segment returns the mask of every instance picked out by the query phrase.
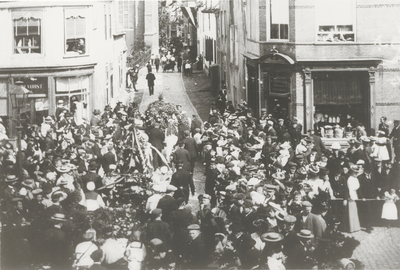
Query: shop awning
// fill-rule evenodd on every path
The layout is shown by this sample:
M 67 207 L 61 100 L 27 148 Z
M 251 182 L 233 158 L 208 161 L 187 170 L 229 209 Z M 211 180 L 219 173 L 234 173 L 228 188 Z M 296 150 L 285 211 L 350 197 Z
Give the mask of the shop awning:
M 188 18 L 191 24 L 197 28 L 197 24 L 195 20 L 194 15 L 195 9 L 190 7 L 181 7 L 182 12 L 184 15 L 184 16 Z

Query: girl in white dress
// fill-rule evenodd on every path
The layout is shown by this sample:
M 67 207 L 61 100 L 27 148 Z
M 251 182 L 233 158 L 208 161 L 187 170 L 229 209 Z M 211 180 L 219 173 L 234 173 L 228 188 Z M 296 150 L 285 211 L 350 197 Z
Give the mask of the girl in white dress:
M 385 197 L 385 202 L 383 205 L 381 218 L 387 220 L 388 228 L 392 227 L 391 226 L 392 221 L 398 220 L 398 216 L 397 209 L 395 202 L 400 199 L 399 198 L 397 194 L 395 193 L 395 189 L 391 189 L 389 194 L 388 190 L 384 193 Z

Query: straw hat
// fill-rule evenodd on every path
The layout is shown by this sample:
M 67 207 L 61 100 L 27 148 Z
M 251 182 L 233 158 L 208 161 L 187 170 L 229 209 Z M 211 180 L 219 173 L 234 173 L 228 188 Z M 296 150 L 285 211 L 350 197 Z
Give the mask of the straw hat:
M 297 232 L 298 237 L 304 238 L 306 239 L 310 239 L 314 238 L 314 236 L 311 232 L 310 230 L 304 230 L 306 229 L 302 230 L 298 233 Z
M 278 233 L 272 232 L 266 232 L 268 233 L 264 233 L 261 237 L 262 242 L 263 241 L 272 242 L 276 242 L 280 241 L 284 239 L 284 236 Z

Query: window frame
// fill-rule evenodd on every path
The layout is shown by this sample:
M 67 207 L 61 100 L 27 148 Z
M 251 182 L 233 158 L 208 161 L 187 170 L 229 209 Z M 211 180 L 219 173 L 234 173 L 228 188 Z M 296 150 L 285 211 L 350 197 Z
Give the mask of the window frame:
M 11 11 L 12 30 L 13 42 L 13 55 L 43 55 L 43 9 L 28 9 L 20 10 L 16 9 Z M 38 30 L 39 34 L 35 35 L 34 36 L 39 36 L 39 40 L 40 44 L 38 47 L 32 45 L 30 46 L 21 46 L 20 49 L 25 50 L 39 49 L 41 52 L 25 52 L 21 53 L 17 52 L 17 48 L 18 48 L 16 40 L 16 35 L 15 28 L 17 27 L 16 22 L 20 20 L 25 18 L 27 21 L 27 33 L 26 37 L 29 37 L 29 26 L 28 21 L 32 19 L 37 19 L 39 23 Z M 21 13 L 21 15 L 14 15 L 18 13 Z M 16 19 L 16 17 L 20 16 L 20 18 Z M 33 35 L 32 38 L 33 39 Z
M 272 12 L 271 8 L 273 0 L 268 0 L 267 3 L 268 4 L 267 11 L 267 17 L 266 15 L 267 23 L 267 30 L 266 28 L 267 34 L 267 39 L 268 41 L 279 42 L 287 42 L 289 41 L 290 33 L 290 17 L 289 19 L 290 13 L 289 15 L 290 9 L 289 11 L 290 1 L 288 0 L 286 0 L 288 5 L 287 6 L 288 17 L 287 30 L 287 38 L 273 38 L 271 37 L 272 25 L 272 17 L 271 19 Z M 279 24 L 278 31 L 279 37 L 281 33 L 281 25 L 287 25 L 285 24 Z
M 343 2 L 345 2 L 350 3 L 348 4 L 352 6 L 351 19 L 352 23 L 351 25 L 338 23 L 326 25 L 322 24 L 321 23 L 321 26 L 319 20 L 318 22 L 319 16 L 315 16 L 315 43 L 322 44 L 338 44 L 349 43 L 353 44 L 356 43 L 357 39 L 356 30 L 357 20 L 356 1 L 354 0 L 347 0 Z M 353 40 L 325 41 L 323 41 L 319 40 L 319 35 L 323 35 L 325 33 L 331 33 L 334 39 L 334 35 L 338 35 L 342 34 L 347 35 L 353 35 Z M 352 31 L 342 31 L 338 30 L 339 25 L 340 26 L 350 26 L 352 27 Z M 334 27 L 336 31 L 325 32 L 320 30 L 321 27 Z M 316 9 L 315 7 L 316 13 L 321 11 L 319 9 L 320 5 L 316 5 Z
M 84 57 L 89 55 L 88 37 L 89 37 L 88 25 L 88 21 L 89 11 L 88 7 L 72 7 L 70 8 L 64 8 L 63 11 L 64 34 L 64 56 L 65 58 L 74 57 Z M 85 53 L 81 54 L 77 52 L 71 51 L 67 51 L 67 22 L 66 24 L 67 18 L 67 13 L 66 15 L 67 10 L 75 10 L 75 13 L 82 15 L 85 21 L 85 29 L 84 33 L 85 37 L 84 36 L 85 48 Z M 79 40 L 81 38 L 75 38 L 75 41 Z

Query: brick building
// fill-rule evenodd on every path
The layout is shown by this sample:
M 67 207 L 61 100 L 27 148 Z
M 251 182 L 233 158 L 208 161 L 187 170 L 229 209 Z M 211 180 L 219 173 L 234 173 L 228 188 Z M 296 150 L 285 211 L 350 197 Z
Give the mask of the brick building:
M 400 118 L 400 61 L 400 30 L 398 32 L 400 5 L 396 0 L 274 0 L 237 0 L 229 1 L 221 0 L 218 16 L 218 50 L 220 56 L 217 60 L 221 67 L 221 81 L 226 81 L 230 99 L 236 103 L 246 99 L 256 115 L 264 108 L 276 117 L 297 117 L 306 130 L 313 127 L 315 123 L 345 126 L 349 121 L 354 125 L 361 122 L 367 129 L 377 129 L 380 116 L 387 116 L 389 120 Z

